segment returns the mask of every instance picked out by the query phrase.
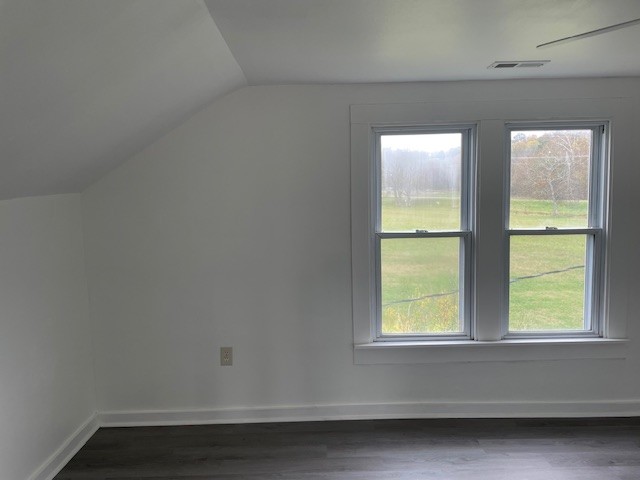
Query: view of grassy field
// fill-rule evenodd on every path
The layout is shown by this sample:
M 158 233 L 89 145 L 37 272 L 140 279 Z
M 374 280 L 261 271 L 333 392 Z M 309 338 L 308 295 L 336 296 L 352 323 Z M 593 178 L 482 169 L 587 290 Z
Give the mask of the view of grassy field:
M 426 238 L 422 239 L 386 239 L 382 241 L 381 296 L 383 333 L 440 333 L 460 331 L 458 286 L 459 242 L 458 238 Z M 585 235 L 541 236 L 526 235 L 511 237 L 510 289 L 510 330 L 575 330 L 583 328 Z M 440 197 L 412 199 L 411 205 L 399 204 L 393 197 L 382 197 L 382 223 L 384 231 L 414 231 L 418 229 L 442 230 L 459 228 L 460 209 L 456 199 Z M 558 202 L 556 215 L 551 201 L 530 199 L 512 199 L 510 213 L 511 228 L 526 228 L 550 226 L 563 227 L 583 227 L 587 225 L 587 202 L 578 200 Z

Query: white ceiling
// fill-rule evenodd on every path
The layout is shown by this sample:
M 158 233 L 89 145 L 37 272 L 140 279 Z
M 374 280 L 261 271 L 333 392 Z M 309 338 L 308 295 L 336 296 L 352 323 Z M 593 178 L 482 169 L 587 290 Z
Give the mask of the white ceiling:
M 347 82 L 381 82 L 540 77 L 623 76 L 640 74 L 640 25 L 559 46 L 536 50 L 538 44 L 640 17 L 640 0 L 205 0 L 230 49 L 251 84 Z M 537 60 L 548 59 L 552 62 L 541 69 L 487 70 L 487 66 L 497 60 Z
M 536 44 L 640 17 L 640 0 L 205 0 L 157 0 L 0 0 L 0 198 L 83 191 L 88 185 L 173 128 L 216 97 L 247 84 L 387 82 L 534 77 L 617 76 L 640 75 L 640 25 L 548 49 L 535 50 Z M 552 62 L 540 69 L 489 70 L 485 67 L 496 60 L 535 60 L 548 59 Z
M 82 191 L 90 183 L 140 150 L 217 96 L 247 83 L 202 0 L 0 0 L 0 198 Z

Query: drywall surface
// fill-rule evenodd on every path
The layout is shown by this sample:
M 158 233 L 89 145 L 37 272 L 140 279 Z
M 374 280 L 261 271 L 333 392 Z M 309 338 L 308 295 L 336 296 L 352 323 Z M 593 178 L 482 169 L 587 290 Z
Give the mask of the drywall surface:
M 202 0 L 151 0 L 43 2 L 30 0 L 3 0 L 0 4 L 0 29 L 2 36 L 0 99 L 0 154 L 2 158 L 2 174 L 0 178 L 0 199 L 30 196 L 80 192 L 94 181 L 175 127 L 213 99 L 247 83 Z
M 613 220 L 617 228 L 616 247 L 628 253 L 628 270 L 618 269 L 616 283 L 629 289 L 621 310 L 628 313 L 629 354 L 623 359 L 605 359 L 393 365 L 354 365 L 353 354 L 350 221 L 350 104 L 377 103 L 452 102 L 471 100 L 585 98 L 638 94 L 639 79 L 595 80 L 591 79 L 382 85 L 247 87 L 217 101 L 97 183 L 83 194 L 88 276 L 96 344 L 97 390 L 101 411 L 174 410 L 418 402 L 488 402 L 498 404 L 494 414 L 500 415 L 500 402 L 570 402 L 631 401 L 640 398 L 637 313 L 638 307 L 636 270 L 639 265 L 632 238 L 639 233 L 633 212 L 640 208 L 640 200 L 631 180 L 638 177 L 638 158 L 616 158 Z M 220 346 L 234 346 L 233 367 L 219 367 Z
M 8 200 L 0 203 L 0 479 L 23 480 L 32 474 L 93 414 L 95 407 L 88 299 L 85 280 L 80 195 L 76 194 Z

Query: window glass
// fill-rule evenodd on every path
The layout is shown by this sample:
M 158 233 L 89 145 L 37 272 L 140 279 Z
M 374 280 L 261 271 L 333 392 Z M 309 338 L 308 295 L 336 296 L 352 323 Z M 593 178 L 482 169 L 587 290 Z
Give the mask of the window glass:
M 509 226 L 513 228 L 567 227 L 576 228 L 588 227 L 589 199 L 589 174 L 591 162 L 592 140 L 592 130 L 558 129 L 560 130 L 522 130 L 511 131 L 511 164 Z
M 585 297 L 586 235 L 511 235 L 510 248 L 509 311 L 509 331 L 538 331 L 581 330 L 585 329 Z
M 464 329 L 460 321 L 459 302 L 459 292 L 460 238 L 398 238 L 381 240 L 381 300 L 382 334 L 436 334 L 460 332 Z
M 462 133 L 423 133 L 421 134 L 383 134 L 380 138 L 381 149 L 380 188 L 381 231 L 452 230 L 460 229 L 461 221 Z

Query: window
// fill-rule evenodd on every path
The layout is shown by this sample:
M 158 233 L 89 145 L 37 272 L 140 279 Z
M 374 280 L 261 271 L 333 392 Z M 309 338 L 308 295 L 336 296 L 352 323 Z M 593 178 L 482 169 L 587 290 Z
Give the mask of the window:
M 508 207 L 506 211 L 506 230 L 508 238 L 508 307 L 505 313 L 507 336 L 559 336 L 600 335 L 600 328 L 604 245 L 606 166 L 606 124 L 575 123 L 566 125 L 546 124 L 508 125 L 509 157 Z
M 630 294 L 628 258 L 634 233 L 633 216 L 625 207 L 636 195 L 624 171 L 633 171 L 633 111 L 628 100 L 603 98 L 587 101 L 578 99 L 480 101 L 351 105 L 351 206 L 353 338 L 355 363 L 422 363 L 553 359 L 624 358 Z M 609 169 L 615 123 L 616 169 Z M 610 201 L 610 183 L 619 185 Z
M 375 130 L 375 192 L 371 209 L 373 213 L 371 239 L 374 245 L 376 268 L 376 335 L 379 340 L 397 340 L 404 337 L 413 339 L 421 337 L 444 338 L 469 338 L 470 318 L 471 213 L 472 209 L 471 180 L 471 155 L 474 130 L 472 126 L 460 127 L 441 126 L 426 128 L 381 128 Z

